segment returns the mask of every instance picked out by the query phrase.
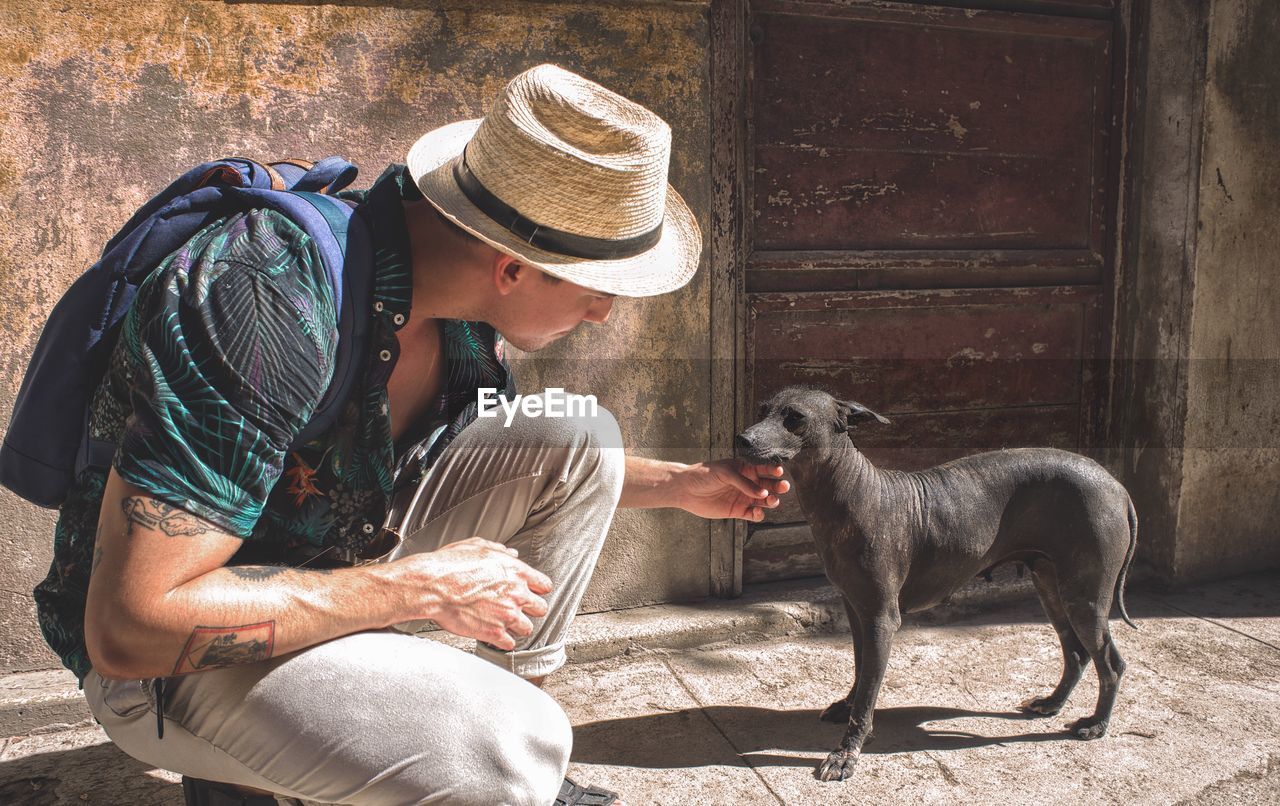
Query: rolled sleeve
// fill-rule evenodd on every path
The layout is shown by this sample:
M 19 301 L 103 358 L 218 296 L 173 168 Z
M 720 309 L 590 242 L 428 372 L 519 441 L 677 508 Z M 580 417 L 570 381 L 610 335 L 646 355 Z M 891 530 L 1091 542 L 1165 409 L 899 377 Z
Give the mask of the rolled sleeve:
M 141 287 L 121 332 L 129 368 L 132 412 L 113 465 L 122 478 L 160 499 L 206 519 L 238 537 L 248 539 L 282 470 L 285 451 L 314 411 L 332 376 L 337 333 L 332 294 L 316 251 L 308 236 L 284 217 L 266 210 L 237 215 L 201 233 L 168 259 Z

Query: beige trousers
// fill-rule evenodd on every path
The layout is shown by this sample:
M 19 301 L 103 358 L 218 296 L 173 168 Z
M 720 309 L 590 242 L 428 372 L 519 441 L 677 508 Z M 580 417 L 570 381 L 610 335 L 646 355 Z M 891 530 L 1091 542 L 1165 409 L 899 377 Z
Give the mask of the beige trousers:
M 534 632 L 509 653 L 481 644 L 473 656 L 437 642 L 390 630 L 353 634 L 267 661 L 170 678 L 167 682 L 164 738 L 158 739 L 152 681 L 107 681 L 91 671 L 83 687 L 91 710 L 115 743 L 140 761 L 194 777 L 255 787 L 308 803 L 377 804 L 551 804 L 568 763 L 573 734 L 565 714 L 550 697 L 521 678 L 545 675 L 565 663 L 565 636 L 591 575 L 621 493 L 624 459 L 617 424 L 602 408 L 596 416 L 565 419 L 517 416 L 508 428 L 503 418 L 478 420 L 462 432 L 412 494 L 399 500 L 388 520 L 407 537 L 398 552 L 429 551 L 453 541 L 477 535 L 518 548 L 520 557 L 552 578 L 548 616 L 534 620 Z

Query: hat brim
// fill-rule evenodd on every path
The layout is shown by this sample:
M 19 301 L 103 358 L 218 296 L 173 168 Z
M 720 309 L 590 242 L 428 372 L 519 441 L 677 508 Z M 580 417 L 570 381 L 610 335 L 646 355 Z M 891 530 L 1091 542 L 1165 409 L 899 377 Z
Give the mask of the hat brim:
M 678 193 L 668 184 L 662 234 L 657 244 L 639 255 L 622 259 L 603 260 L 583 258 L 547 251 L 530 245 L 490 218 L 473 204 L 457 185 L 452 169 L 481 123 L 480 118 L 453 123 L 426 133 L 411 147 L 407 159 L 408 170 L 422 193 L 446 218 L 500 251 L 555 276 L 597 291 L 629 297 L 651 296 L 669 292 L 685 286 L 696 273 L 701 253 L 701 234 L 693 214 Z

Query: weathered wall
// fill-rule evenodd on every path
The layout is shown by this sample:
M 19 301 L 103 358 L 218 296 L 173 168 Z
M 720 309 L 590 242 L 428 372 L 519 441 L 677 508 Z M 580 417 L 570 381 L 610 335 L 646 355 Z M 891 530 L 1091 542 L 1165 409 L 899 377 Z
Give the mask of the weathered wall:
M 1142 523 L 1139 555 L 1169 581 L 1184 582 L 1280 565 L 1280 394 L 1280 287 L 1275 245 L 1280 236 L 1280 57 L 1274 45 L 1280 35 L 1280 9 L 1267 0 L 1151 0 L 1138 62 L 1129 253 L 1120 327 L 1126 331 L 1128 370 L 1125 480 L 1134 497 Z
M 1272 0 L 1215 0 L 1210 14 L 1196 261 L 1188 371 L 1186 443 L 1179 537 L 1174 564 L 1175 578 L 1186 580 L 1280 565 L 1280 260 L 1275 247 L 1280 241 L 1280 49 L 1280 7 Z
M 420 133 L 451 120 L 476 116 L 512 74 L 547 60 L 562 64 L 648 105 L 672 124 L 675 140 L 671 178 L 707 227 L 710 189 L 708 171 L 708 33 L 704 2 L 629 3 L 426 0 L 310 4 L 68 0 L 51 6 L 37 0 L 0 0 L 0 279 L 6 292 L 0 296 L 0 417 L 6 422 L 27 359 L 49 308 L 128 214 L 182 167 L 228 153 L 262 157 L 344 155 L 363 167 L 365 183 L 402 156 Z M 705 459 L 709 408 L 706 363 L 708 284 L 704 270 L 686 290 L 662 298 L 620 302 L 608 327 L 592 329 L 525 362 L 520 372 L 524 389 L 553 385 L 593 392 L 619 417 L 629 444 L 642 453 Z M 708 578 L 707 522 L 666 511 L 620 513 L 585 606 L 594 609 L 706 595 Z M 48 570 L 52 517 L 0 491 L 0 513 L 8 527 L 1 538 L 0 671 L 54 666 L 36 628 L 29 590 Z
M 1201 0 L 1152 0 L 1147 13 L 1139 18 L 1133 73 L 1132 135 L 1127 156 L 1132 191 L 1127 203 L 1123 268 L 1116 325 L 1125 362 L 1119 368 L 1125 376 L 1124 401 L 1123 476 L 1140 518 L 1138 559 L 1167 577 L 1173 567 L 1181 488 L 1186 401 L 1186 354 L 1191 320 L 1189 302 L 1194 281 L 1206 18 Z

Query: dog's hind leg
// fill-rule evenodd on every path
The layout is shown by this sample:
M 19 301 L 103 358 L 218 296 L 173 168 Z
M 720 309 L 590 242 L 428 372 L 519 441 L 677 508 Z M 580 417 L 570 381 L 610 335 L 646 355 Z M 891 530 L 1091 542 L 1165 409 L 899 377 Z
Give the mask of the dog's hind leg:
M 824 781 L 843 780 L 851 774 L 862 747 L 872 730 L 874 709 L 879 690 L 884 678 L 893 641 L 902 621 L 896 600 L 880 604 L 873 615 L 865 615 L 860 619 L 862 642 L 848 724 L 839 747 L 828 755 L 816 772 L 818 778 Z
M 1093 660 L 1099 679 L 1099 693 L 1094 715 L 1076 721 L 1068 728 L 1080 739 L 1094 739 L 1105 735 L 1126 665 L 1112 639 L 1108 622 L 1114 579 L 1102 580 L 1091 579 L 1074 581 L 1063 580 L 1060 589 L 1066 611 L 1076 634 Z
M 1033 698 L 1022 703 L 1019 709 L 1031 716 L 1050 716 L 1058 713 L 1078 682 L 1089 660 L 1089 656 L 1085 647 L 1077 636 L 1064 607 L 1059 591 L 1057 575 L 1052 562 L 1044 557 L 1029 563 L 1033 581 L 1044 609 L 1060 641 L 1064 656 L 1062 677 L 1053 692 L 1046 697 Z
M 862 632 L 858 615 L 849 602 L 848 597 L 842 597 L 848 618 L 854 646 L 854 682 L 846 697 L 832 703 L 820 714 L 820 720 L 840 724 L 848 723 L 852 703 L 856 690 L 856 685 L 862 674 L 860 665 L 863 657 L 862 644 Z

